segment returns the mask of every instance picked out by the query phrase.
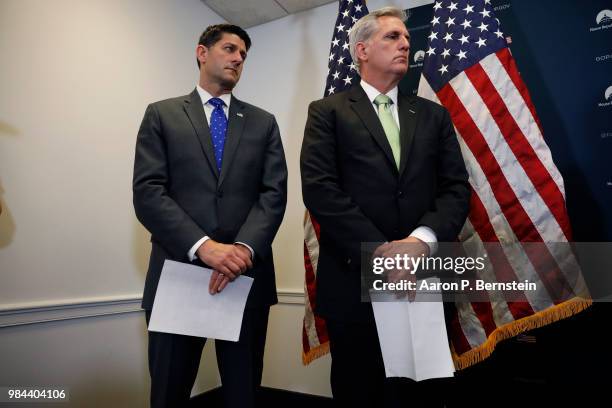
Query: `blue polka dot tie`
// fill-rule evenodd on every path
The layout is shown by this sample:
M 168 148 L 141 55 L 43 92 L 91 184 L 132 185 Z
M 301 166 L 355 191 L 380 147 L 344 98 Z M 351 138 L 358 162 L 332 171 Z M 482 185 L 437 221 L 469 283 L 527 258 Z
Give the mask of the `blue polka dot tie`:
M 214 107 L 210 119 L 210 129 L 216 162 L 219 172 L 221 171 L 222 161 L 227 128 L 227 119 L 223 110 L 224 102 L 219 98 L 212 98 L 207 101 Z

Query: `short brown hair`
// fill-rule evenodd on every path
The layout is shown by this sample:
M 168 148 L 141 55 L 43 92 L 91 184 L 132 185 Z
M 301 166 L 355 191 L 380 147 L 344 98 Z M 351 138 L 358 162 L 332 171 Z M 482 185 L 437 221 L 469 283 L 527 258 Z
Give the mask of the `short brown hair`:
M 234 34 L 244 41 L 247 51 L 248 51 L 251 46 L 251 40 L 246 31 L 237 25 L 227 24 L 215 24 L 207 27 L 201 35 L 198 42 L 198 45 L 202 45 L 208 48 L 212 46 L 219 41 L 224 33 Z M 200 67 L 200 62 L 196 57 L 198 68 Z

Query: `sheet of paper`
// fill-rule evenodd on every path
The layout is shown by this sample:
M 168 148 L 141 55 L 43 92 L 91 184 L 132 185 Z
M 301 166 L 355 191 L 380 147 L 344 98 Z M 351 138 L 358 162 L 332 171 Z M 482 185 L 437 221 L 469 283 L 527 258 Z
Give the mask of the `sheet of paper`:
M 405 377 L 419 381 L 432 378 L 452 377 L 455 370 L 448 342 L 442 301 L 433 301 L 431 293 L 427 295 L 427 301 L 422 301 L 424 294 L 417 293 L 414 303 L 397 299 L 391 294 L 377 294 L 372 304 L 387 377 Z M 436 278 L 427 278 L 428 284 L 440 280 Z M 417 287 L 421 284 L 419 280 Z
M 226 286 L 222 292 L 210 296 L 208 288 L 212 270 L 189 264 L 166 260 L 163 267 L 156 294 L 148 329 L 154 331 L 233 341 L 238 341 L 247 298 L 253 282 L 252 277 L 240 276 Z

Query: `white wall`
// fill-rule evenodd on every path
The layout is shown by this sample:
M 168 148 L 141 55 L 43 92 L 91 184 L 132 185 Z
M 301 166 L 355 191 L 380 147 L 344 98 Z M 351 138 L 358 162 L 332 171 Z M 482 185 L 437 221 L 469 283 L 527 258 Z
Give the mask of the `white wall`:
M 59 0 L 51 2 L 32 0 L 1 0 L 0 5 L 0 90 L 0 176 L 3 209 L 0 227 L 0 265 L 3 280 L 0 290 L 2 305 L 141 293 L 148 250 L 148 235 L 135 219 L 131 203 L 131 177 L 136 133 L 147 103 L 191 90 L 197 79 L 194 50 L 199 34 L 207 24 L 224 21 L 197 0 L 182 1 L 179 8 L 176 3 L 160 0 Z
M 146 105 L 153 101 L 190 92 L 198 79 L 194 51 L 199 34 L 207 25 L 224 21 L 200 1 L 124 0 L 1 0 L 0 11 L 0 199 L 3 209 L 0 219 L 0 319 L 18 310 L 40 306 L 134 298 L 141 295 L 149 250 L 148 234 L 135 219 L 131 202 L 131 178 L 135 137 Z M 322 97 L 330 39 L 338 5 L 333 3 L 249 29 L 253 43 L 236 96 L 275 113 L 281 130 L 289 167 L 289 194 L 287 212 L 274 246 L 279 291 L 298 295 L 303 288 L 302 225 L 304 210 L 301 198 L 298 159 L 308 102 Z M 107 407 L 113 398 L 126 402 L 115 406 L 142 406 L 148 390 L 145 329 L 141 312 L 100 317 L 0 328 L 0 384 L 31 384 L 55 382 L 76 388 L 77 396 L 92 392 Z M 271 311 L 263 385 L 329 396 L 329 357 L 302 368 L 300 358 L 302 305 L 282 303 Z M 195 393 L 219 384 L 212 348 L 207 348 Z M 390 3 L 405 8 L 430 1 L 368 1 L 371 10 Z

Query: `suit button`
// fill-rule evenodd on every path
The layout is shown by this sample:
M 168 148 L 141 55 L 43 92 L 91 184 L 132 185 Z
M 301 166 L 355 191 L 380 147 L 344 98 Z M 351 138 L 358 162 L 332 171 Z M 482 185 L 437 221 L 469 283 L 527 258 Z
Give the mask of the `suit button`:
M 222 190 L 218 190 L 217 193 L 217 197 L 221 198 L 222 196 L 223 198 L 223 192 Z
M 403 196 L 403 191 L 399 190 L 397 192 L 397 197 L 399 198 Z
M 346 262 L 349 266 L 351 264 L 351 260 L 349 257 Z

